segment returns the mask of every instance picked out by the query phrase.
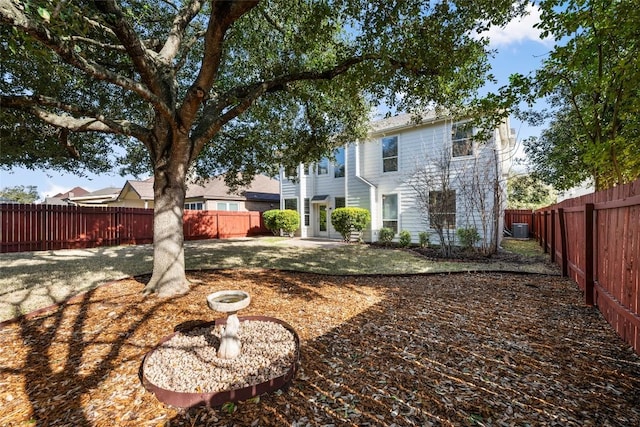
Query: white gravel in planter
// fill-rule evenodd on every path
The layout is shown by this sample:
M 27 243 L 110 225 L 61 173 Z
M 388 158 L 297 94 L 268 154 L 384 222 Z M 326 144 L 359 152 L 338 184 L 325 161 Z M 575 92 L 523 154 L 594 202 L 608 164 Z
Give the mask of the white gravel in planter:
M 160 346 L 147 357 L 144 368 L 144 374 L 147 380 L 159 387 L 176 392 L 195 393 L 211 393 L 242 388 L 261 383 L 286 374 L 290 368 L 295 356 L 296 347 L 294 335 L 282 325 L 274 322 L 249 320 L 241 322 L 238 335 L 242 344 L 242 353 L 235 359 L 228 360 L 217 358 L 216 352 L 219 345 L 221 329 L 213 326 L 196 328 L 187 332 L 179 332 Z

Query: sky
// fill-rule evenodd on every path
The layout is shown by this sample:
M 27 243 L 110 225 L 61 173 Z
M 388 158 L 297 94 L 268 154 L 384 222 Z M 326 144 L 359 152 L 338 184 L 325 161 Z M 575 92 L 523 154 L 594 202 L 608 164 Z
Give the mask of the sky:
M 511 74 L 516 73 L 526 74 L 538 68 L 553 46 L 553 40 L 540 40 L 539 31 L 534 28 L 534 24 L 539 21 L 539 11 L 530 5 L 528 16 L 512 22 L 504 28 L 490 28 L 488 35 L 491 41 L 491 48 L 497 50 L 495 57 L 491 60 L 492 72 L 498 81 L 494 88 L 506 85 Z M 117 172 L 99 175 L 88 174 L 84 177 L 53 171 L 14 168 L 10 170 L 0 170 L 0 188 L 20 186 L 36 186 L 41 200 L 59 193 L 63 193 L 77 186 L 89 191 L 94 191 L 109 187 L 115 187 L 122 188 L 127 179 L 136 179 L 132 176 L 121 177 Z M 523 158 L 522 140 L 532 136 L 538 136 L 541 131 L 541 127 L 532 127 L 511 117 L 511 127 L 515 129 L 518 150 L 516 155 Z

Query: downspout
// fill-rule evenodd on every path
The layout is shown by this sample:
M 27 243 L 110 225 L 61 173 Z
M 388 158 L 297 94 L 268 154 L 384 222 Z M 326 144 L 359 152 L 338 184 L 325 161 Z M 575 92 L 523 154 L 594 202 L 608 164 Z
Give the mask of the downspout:
M 359 141 L 356 141 L 355 146 L 355 177 L 364 183 L 369 187 L 369 191 L 371 216 L 371 230 L 370 237 L 371 241 L 375 241 L 377 236 L 374 236 L 374 231 L 379 229 L 376 212 L 377 212 L 376 195 L 376 191 L 377 189 L 375 185 L 363 177 L 361 175 L 360 162 L 360 158 Z

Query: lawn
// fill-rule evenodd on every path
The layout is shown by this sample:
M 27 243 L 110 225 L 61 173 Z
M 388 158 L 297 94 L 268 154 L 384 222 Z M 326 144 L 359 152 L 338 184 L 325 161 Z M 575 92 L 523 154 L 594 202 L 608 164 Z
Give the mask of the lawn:
M 186 269 L 191 270 L 240 268 L 272 269 L 342 275 L 349 274 L 400 274 L 467 271 L 510 270 L 544 273 L 558 272 L 541 258 L 533 260 L 520 257 L 498 257 L 487 262 L 436 261 L 426 259 L 406 250 L 377 248 L 367 245 L 351 245 L 335 243 L 328 246 L 317 243 L 277 237 L 264 237 L 248 239 L 192 241 L 185 244 Z M 0 322 L 64 300 L 71 296 L 94 288 L 106 282 L 150 273 L 152 269 L 152 245 L 141 245 L 82 249 L 0 254 Z M 535 251 L 535 242 L 528 242 L 529 246 Z

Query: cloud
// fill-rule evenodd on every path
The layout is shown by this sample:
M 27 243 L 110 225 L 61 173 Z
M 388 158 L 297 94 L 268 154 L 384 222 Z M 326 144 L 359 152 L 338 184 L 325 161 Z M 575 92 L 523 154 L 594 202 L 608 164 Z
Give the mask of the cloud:
M 489 30 L 481 34 L 481 36 L 490 40 L 490 46 L 494 48 L 501 47 L 505 47 L 514 44 L 520 44 L 524 42 L 531 41 L 537 42 L 547 46 L 552 45 L 554 41 L 552 37 L 540 38 L 540 30 L 533 26 L 540 22 L 540 9 L 532 4 L 529 4 L 526 9 L 526 14 L 513 20 L 503 27 L 492 26 Z

